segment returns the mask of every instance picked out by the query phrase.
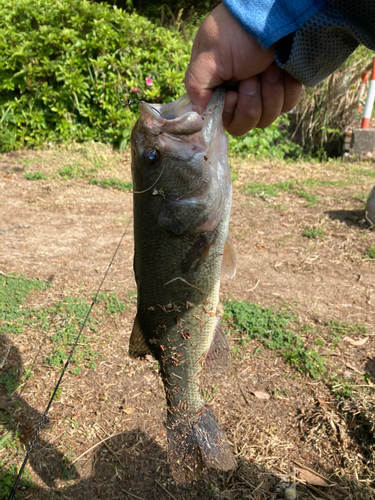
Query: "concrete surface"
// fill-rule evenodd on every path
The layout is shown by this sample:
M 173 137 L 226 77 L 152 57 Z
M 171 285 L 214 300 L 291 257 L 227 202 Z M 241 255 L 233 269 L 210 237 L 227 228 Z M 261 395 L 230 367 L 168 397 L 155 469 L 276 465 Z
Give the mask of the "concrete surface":
M 373 153 L 375 149 L 375 129 L 353 129 L 352 134 L 350 148 L 350 154 L 362 155 L 368 153 Z

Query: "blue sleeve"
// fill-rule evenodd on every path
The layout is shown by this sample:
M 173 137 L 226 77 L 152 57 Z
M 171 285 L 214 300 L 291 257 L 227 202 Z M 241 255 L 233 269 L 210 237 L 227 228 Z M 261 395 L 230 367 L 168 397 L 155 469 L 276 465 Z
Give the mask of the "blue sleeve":
M 275 43 L 275 60 L 278 65 L 305 85 L 314 86 L 327 77 L 342 65 L 360 43 L 375 51 L 375 0 L 234 0 L 224 0 L 229 11 L 244 28 L 249 33 L 265 48 Z
M 297 30 L 323 6 L 331 0 L 224 0 L 226 7 L 233 16 L 242 26 L 245 30 L 249 33 L 266 49 L 274 43 L 287 35 Z

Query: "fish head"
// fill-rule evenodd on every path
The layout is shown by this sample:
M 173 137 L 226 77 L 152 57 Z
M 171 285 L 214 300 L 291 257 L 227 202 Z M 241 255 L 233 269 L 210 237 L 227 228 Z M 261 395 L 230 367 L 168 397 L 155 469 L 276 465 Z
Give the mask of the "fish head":
M 139 106 L 140 116 L 132 132 L 132 172 L 135 197 L 141 197 L 137 203 L 146 203 L 150 212 L 161 227 L 178 235 L 187 235 L 214 230 L 218 224 L 231 192 L 231 185 L 227 154 L 228 139 L 225 134 L 222 122 L 222 114 L 225 97 L 225 89 L 217 88 L 204 113 L 200 115 L 192 110 L 192 105 L 187 95 L 165 105 L 153 105 L 143 102 Z

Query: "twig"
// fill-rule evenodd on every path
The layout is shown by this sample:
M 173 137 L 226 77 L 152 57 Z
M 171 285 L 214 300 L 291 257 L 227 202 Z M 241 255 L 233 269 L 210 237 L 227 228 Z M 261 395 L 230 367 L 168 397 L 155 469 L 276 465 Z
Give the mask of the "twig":
M 196 289 L 202 293 L 200 294 L 204 294 L 204 292 L 199 288 L 191 284 L 184 279 L 180 277 L 177 277 L 164 284 L 164 286 L 165 286 L 177 280 L 179 280 L 192 287 Z
M 157 481 L 159 480 L 156 480 L 156 483 L 169 495 L 172 499 L 177 500 L 162 484 Z
M 122 489 L 123 492 L 139 500 L 146 500 L 143 498 L 138 496 L 131 493 L 124 489 Z
M 11 348 L 11 342 L 8 347 L 8 349 L 3 360 L 0 365 L 0 370 L 2 369 L 5 363 Z
M 255 290 L 259 283 L 260 283 L 261 279 L 258 279 L 254 287 L 250 289 L 244 291 L 246 292 L 250 292 Z
M 108 450 L 117 460 L 121 466 L 122 468 L 123 466 L 123 465 L 121 461 L 115 451 L 105 442 L 103 442 L 104 445 Z M 96 434 L 99 439 L 101 437 L 97 434 Z
M 94 445 L 84 452 L 78 457 L 72 461 L 69 467 L 70 468 L 79 460 L 88 453 L 106 441 L 116 436 L 123 434 L 123 430 L 122 432 L 116 433 L 111 435 L 104 439 L 103 439 Z

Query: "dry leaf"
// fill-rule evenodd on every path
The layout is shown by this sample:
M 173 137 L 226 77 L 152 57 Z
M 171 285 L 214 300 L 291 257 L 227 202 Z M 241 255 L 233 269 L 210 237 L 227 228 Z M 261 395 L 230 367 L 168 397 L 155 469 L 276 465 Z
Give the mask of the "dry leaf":
M 265 251 L 267 250 L 266 247 L 263 246 L 258 243 L 256 244 L 257 248 L 259 248 L 261 250 Z
M 356 340 L 350 337 L 346 336 L 342 338 L 344 339 L 343 340 L 351 344 L 352 345 L 357 346 L 361 346 L 365 344 L 368 341 L 369 337 L 366 337 L 362 339 L 358 340 Z
M 296 467 L 297 472 L 298 471 L 300 479 L 304 480 L 305 481 L 309 484 L 311 485 L 329 487 L 330 485 L 320 477 L 304 469 L 303 469 Z
M 270 399 L 270 394 L 266 393 L 268 392 L 260 391 L 251 391 L 253 395 L 257 398 L 262 400 L 266 400 Z
M 126 414 L 130 414 L 134 413 L 135 409 L 133 408 L 124 408 L 126 409 L 122 409 L 122 413 L 123 412 Z

